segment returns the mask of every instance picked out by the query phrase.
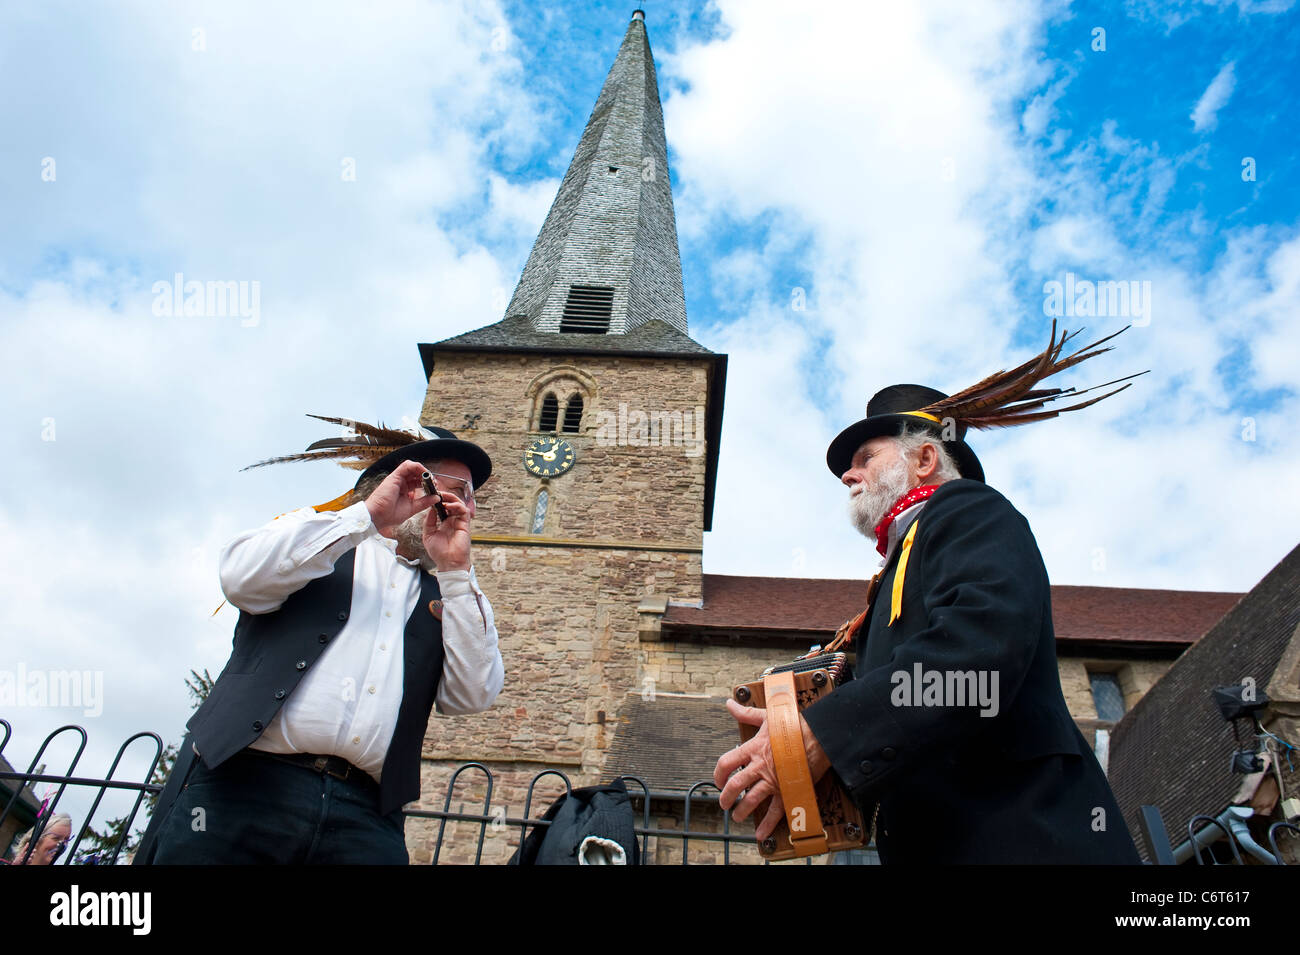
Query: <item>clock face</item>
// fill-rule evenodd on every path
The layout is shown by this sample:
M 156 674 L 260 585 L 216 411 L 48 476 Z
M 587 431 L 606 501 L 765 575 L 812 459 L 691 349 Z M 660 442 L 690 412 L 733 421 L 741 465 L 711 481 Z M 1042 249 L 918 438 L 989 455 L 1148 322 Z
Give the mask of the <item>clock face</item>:
M 524 452 L 524 466 L 527 471 L 537 477 L 553 477 L 567 472 L 575 463 L 575 451 L 567 441 L 554 436 L 544 436 L 534 440 Z

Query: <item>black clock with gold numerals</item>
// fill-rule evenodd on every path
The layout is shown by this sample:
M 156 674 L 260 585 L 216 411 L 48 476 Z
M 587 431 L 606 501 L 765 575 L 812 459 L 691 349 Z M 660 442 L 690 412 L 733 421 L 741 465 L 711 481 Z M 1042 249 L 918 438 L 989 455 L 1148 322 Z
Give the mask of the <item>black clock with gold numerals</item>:
M 574 448 L 566 440 L 553 436 L 544 436 L 534 440 L 524 452 L 524 466 L 529 473 L 538 477 L 555 477 L 568 471 L 574 465 L 576 458 Z

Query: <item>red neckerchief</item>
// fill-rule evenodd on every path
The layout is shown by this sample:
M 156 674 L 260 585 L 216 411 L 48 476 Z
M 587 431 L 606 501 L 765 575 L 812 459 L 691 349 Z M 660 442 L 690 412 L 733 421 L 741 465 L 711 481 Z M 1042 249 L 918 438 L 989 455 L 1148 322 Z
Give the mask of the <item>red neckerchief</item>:
M 877 549 L 883 558 L 887 552 L 888 531 L 895 519 L 900 513 L 919 501 L 928 499 L 940 485 L 928 485 L 914 488 L 901 496 L 889 510 L 881 521 L 874 529 L 877 540 Z

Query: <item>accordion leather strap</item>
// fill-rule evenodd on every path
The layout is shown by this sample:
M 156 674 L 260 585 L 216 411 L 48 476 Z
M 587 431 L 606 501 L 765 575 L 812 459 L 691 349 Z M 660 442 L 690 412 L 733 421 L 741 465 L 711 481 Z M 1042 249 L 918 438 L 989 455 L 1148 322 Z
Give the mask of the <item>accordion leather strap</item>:
M 763 679 L 767 719 L 774 763 L 793 847 L 799 857 L 829 852 L 827 833 L 824 829 L 803 743 L 793 672 L 788 671 L 769 675 Z

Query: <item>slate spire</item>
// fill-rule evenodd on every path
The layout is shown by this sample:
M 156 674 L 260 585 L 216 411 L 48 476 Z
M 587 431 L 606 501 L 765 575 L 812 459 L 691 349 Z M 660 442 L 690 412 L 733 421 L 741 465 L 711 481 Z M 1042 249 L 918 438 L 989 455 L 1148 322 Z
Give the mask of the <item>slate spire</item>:
M 686 335 L 688 331 L 666 149 L 666 138 L 654 64 L 641 11 L 636 10 L 552 206 L 544 222 L 505 314 L 506 320 L 528 320 L 534 331 L 623 335 L 656 318 Z

